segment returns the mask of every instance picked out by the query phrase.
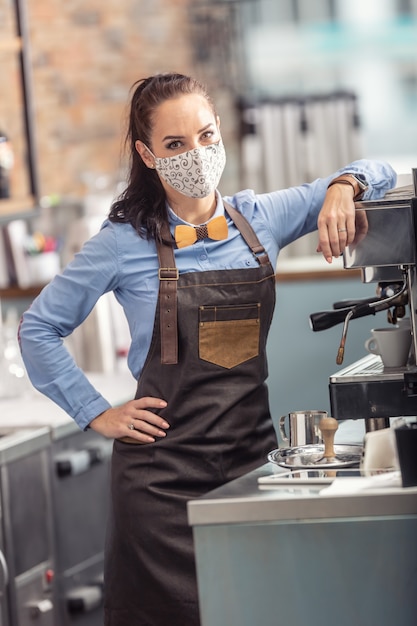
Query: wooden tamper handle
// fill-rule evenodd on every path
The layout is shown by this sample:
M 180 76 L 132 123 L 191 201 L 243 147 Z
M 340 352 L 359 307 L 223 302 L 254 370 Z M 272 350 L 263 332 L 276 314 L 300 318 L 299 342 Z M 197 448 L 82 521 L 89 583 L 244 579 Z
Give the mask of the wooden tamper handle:
M 336 455 L 334 449 L 334 440 L 335 434 L 338 428 L 338 423 L 336 419 L 332 417 L 323 417 L 319 423 L 319 428 L 321 432 L 325 448 L 324 447 L 323 459 L 329 460 L 330 459 L 335 459 Z

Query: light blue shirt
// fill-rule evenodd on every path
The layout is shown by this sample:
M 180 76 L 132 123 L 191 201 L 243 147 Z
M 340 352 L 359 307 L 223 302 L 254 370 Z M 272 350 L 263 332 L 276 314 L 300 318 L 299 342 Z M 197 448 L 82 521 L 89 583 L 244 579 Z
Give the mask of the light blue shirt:
M 81 429 L 87 427 L 91 420 L 110 407 L 109 402 L 94 389 L 68 352 L 62 340 L 83 322 L 102 294 L 112 291 L 124 310 L 131 332 L 131 345 L 127 363 L 136 380 L 140 374 L 150 345 L 158 293 L 158 260 L 155 243 L 141 238 L 130 224 L 111 222 L 107 219 L 99 232 L 88 241 L 64 270 L 43 290 L 23 317 L 19 334 L 23 359 L 29 376 L 35 387 L 55 402 L 75 419 Z M 257 195 L 252 190 L 245 190 L 225 199 L 242 213 L 250 223 L 267 252 L 274 268 L 281 249 L 298 238 L 317 229 L 317 219 L 330 180 L 345 172 L 365 174 L 369 187 L 363 199 L 379 198 L 396 183 L 396 175 L 390 166 L 383 162 L 359 160 L 325 178 L 294 188 Z M 211 270 L 257 267 L 257 262 L 229 217 L 228 239 L 223 241 L 203 240 L 185 248 L 175 249 L 175 260 L 180 273 Z M 170 229 L 173 234 L 176 225 L 186 223 L 169 210 Z M 224 214 L 223 204 L 219 195 L 215 216 Z

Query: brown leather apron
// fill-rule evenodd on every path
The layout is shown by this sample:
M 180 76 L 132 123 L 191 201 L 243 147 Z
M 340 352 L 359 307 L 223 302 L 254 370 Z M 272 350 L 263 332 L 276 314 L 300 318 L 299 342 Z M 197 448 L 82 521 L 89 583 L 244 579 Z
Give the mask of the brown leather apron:
M 112 511 L 107 549 L 105 581 L 106 626 L 199 626 L 199 616 L 192 530 L 187 521 L 186 503 L 266 462 L 267 453 L 278 445 L 269 410 L 267 386 L 266 342 L 275 304 L 274 271 L 264 250 L 247 221 L 234 209 L 226 205 L 227 211 L 259 261 L 259 268 L 194 272 L 177 276 L 172 246 L 159 244 L 160 274 L 160 293 L 151 345 L 138 385 L 136 397 L 151 396 L 165 399 L 169 405 L 159 413 L 171 424 L 166 436 L 152 444 L 138 445 L 124 441 L 115 441 L 112 462 Z

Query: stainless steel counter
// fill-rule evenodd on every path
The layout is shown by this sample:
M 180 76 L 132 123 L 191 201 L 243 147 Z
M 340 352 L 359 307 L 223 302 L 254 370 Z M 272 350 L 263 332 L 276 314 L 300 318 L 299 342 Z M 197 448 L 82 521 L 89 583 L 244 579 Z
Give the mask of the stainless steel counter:
M 252 626 L 257 623 L 266 626 L 299 626 L 304 623 L 313 626 L 393 626 L 414 626 L 417 613 L 415 590 L 417 575 L 417 488 L 381 488 L 354 494 L 324 495 L 323 486 L 274 487 L 267 489 L 258 487 L 258 478 L 280 470 L 277 466 L 266 464 L 256 470 L 188 504 L 189 521 L 193 528 L 197 568 L 202 626 Z
M 102 607 L 103 595 L 103 568 L 106 520 L 108 512 L 109 477 L 112 440 L 100 436 L 91 429 L 83 432 L 67 414 L 50 400 L 33 390 L 24 397 L 0 400 L 0 624 L 11 626 L 23 626 L 35 620 L 43 625 L 68 626 L 75 624 L 86 626 L 98 626 L 103 623 Z M 87 378 L 114 406 L 134 398 L 135 382 L 129 374 L 90 374 Z M 9 585 L 4 584 L 8 571 Z
M 251 473 L 213 491 L 201 498 L 188 503 L 189 523 L 194 526 L 212 524 L 250 523 L 305 519 L 314 520 L 333 518 L 359 517 L 391 515 L 417 515 L 417 487 L 405 489 L 399 488 L 369 490 L 353 495 L 324 496 L 320 494 L 324 486 L 276 486 L 260 488 L 258 484 L 258 477 L 285 470 L 268 463 Z
M 0 431 L 24 428 L 34 428 L 47 426 L 51 428 L 53 438 L 79 431 L 78 425 L 62 409 L 43 395 L 33 389 L 24 397 L 8 399 L 0 399 Z M 113 405 L 119 404 L 134 398 L 136 384 L 133 378 L 127 373 L 113 373 L 109 374 L 97 373 L 88 373 L 87 377 L 100 393 Z

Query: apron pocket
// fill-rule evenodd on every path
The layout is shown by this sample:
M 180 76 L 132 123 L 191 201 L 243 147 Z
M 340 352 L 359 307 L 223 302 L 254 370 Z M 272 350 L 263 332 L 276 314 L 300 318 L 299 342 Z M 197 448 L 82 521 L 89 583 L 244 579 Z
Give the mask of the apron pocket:
M 199 357 L 203 360 L 225 368 L 230 369 L 259 355 L 260 315 L 260 303 L 246 305 L 234 306 L 211 306 L 207 307 L 203 306 L 199 308 Z

